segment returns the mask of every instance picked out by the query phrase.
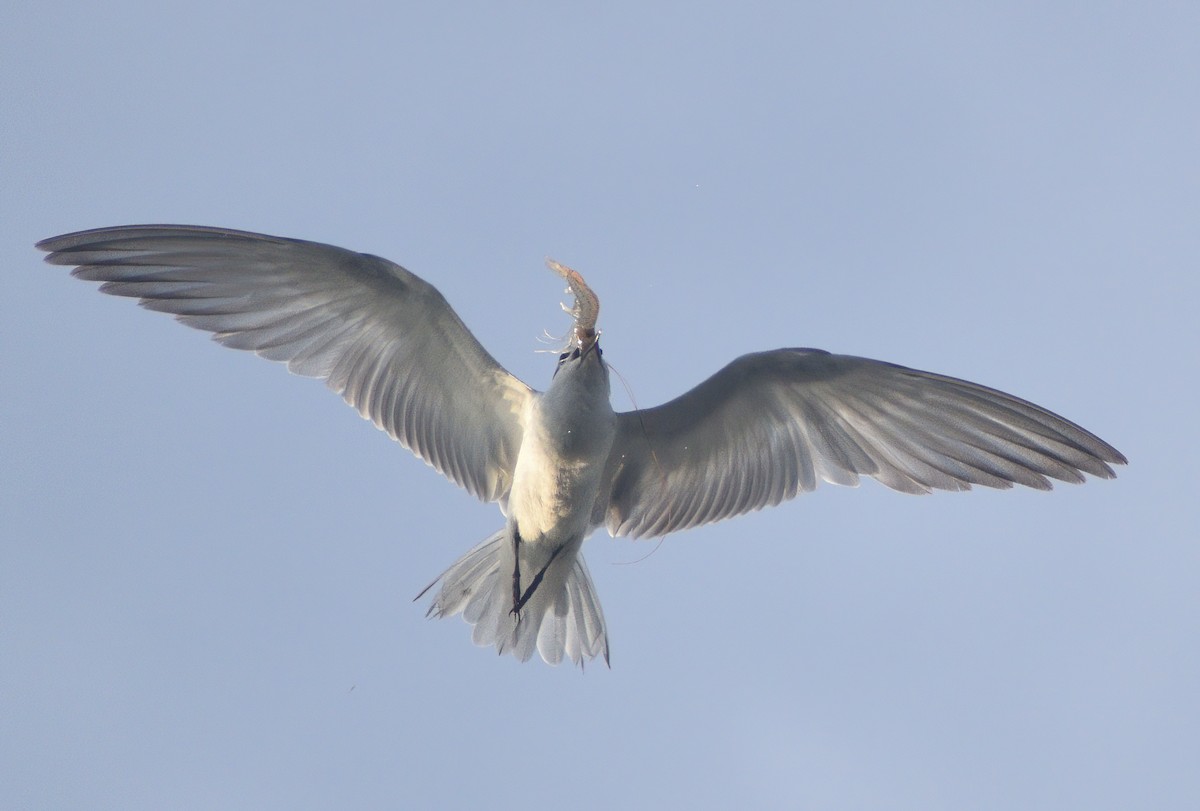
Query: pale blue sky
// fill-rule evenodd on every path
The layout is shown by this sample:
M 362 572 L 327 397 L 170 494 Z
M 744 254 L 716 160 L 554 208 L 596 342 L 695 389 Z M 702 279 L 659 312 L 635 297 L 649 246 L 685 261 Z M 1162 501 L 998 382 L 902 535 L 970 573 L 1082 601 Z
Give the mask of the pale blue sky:
M 1200 808 L 1200 535 L 1196 514 L 1200 193 L 1200 11 L 1191 3 L 865 4 L 520 4 L 377 5 L 12 3 L 0 12 L 0 247 L 7 287 L 0 315 L 0 808 L 621 808 L 1020 809 Z M 389 257 L 436 284 L 499 361 L 535 387 L 547 386 L 553 366 L 537 336 L 566 330 L 560 282 L 542 266 L 547 254 L 580 269 L 601 297 L 605 353 L 642 406 L 673 398 L 742 352 L 797 344 L 880 358 L 994 385 L 1058 411 L 1118 446 L 1132 461 L 1117 480 L 1056 489 L 903 497 L 869 481 L 857 490 L 827 487 L 774 510 L 670 537 L 660 547 L 597 535 L 584 547 L 608 619 L 614 668 L 552 668 L 474 647 L 461 620 L 430 622 L 411 597 L 501 520 L 359 418 L 324 387 L 95 290 L 40 262 L 35 240 L 71 230 L 143 221 L 220 225 L 324 241 Z

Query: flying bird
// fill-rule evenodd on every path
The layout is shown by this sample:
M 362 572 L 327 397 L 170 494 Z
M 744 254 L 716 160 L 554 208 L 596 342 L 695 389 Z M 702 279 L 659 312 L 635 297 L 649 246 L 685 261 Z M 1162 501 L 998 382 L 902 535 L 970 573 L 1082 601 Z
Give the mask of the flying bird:
M 1050 489 L 1050 479 L 1082 483 L 1086 474 L 1110 479 L 1123 454 L 1087 430 L 1037 405 L 974 383 L 879 361 L 798 347 L 742 355 L 690 391 L 661 406 L 618 413 L 611 407 L 609 377 L 596 329 L 600 302 L 578 272 L 550 260 L 573 297 L 573 327 L 547 390 L 538 392 L 509 373 L 484 349 L 433 285 L 384 258 L 317 243 L 210 227 L 137 225 L 90 230 L 40 241 L 51 264 L 75 266 L 73 275 L 207 332 L 220 343 L 287 364 L 293 373 L 319 378 L 374 424 L 476 498 L 499 504 L 505 526 L 465 554 L 421 594 L 440 584 L 428 612 L 436 618 L 461 614 L 473 627 L 473 641 L 526 661 L 537 651 L 548 664 L 610 658 L 606 622 L 580 547 L 602 525 L 614 536 L 654 537 L 761 509 L 814 489 L 819 481 L 855 486 L 863 474 L 904 493 L 970 489 L 972 485 Z

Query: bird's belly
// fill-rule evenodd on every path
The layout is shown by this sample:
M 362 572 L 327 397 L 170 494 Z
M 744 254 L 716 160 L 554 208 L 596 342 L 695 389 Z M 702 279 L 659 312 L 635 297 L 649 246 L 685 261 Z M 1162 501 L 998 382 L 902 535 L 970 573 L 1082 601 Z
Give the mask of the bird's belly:
M 523 539 L 532 542 L 544 540 L 560 543 L 570 537 L 581 535 L 589 529 L 590 518 L 605 461 L 603 457 L 568 456 L 560 452 L 538 431 L 527 435 L 519 453 L 508 503 L 508 513 L 516 522 Z

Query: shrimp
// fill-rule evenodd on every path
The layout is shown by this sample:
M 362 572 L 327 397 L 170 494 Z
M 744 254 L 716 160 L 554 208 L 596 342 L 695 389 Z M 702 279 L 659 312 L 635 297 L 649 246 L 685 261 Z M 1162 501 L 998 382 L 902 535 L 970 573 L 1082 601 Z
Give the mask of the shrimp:
M 597 341 L 598 334 L 595 328 L 599 312 L 599 300 L 596 294 L 588 287 L 580 273 L 551 259 L 547 259 L 546 263 L 549 268 L 566 280 L 569 291 L 575 299 L 573 306 L 569 308 L 564 304 L 563 309 L 575 319 L 571 343 L 581 349 L 588 349 Z

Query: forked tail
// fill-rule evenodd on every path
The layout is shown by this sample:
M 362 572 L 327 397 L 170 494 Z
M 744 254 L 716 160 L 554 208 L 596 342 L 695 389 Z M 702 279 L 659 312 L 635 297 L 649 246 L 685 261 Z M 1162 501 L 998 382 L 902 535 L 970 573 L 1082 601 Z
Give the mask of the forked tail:
M 601 654 L 609 663 L 609 650 L 603 613 L 582 554 L 554 561 L 547 569 L 545 579 L 517 614 L 513 614 L 512 577 L 513 563 L 512 544 L 505 530 L 501 530 L 469 551 L 417 596 L 417 600 L 440 582 L 441 588 L 431 604 L 426 616 L 441 618 L 461 614 L 474 628 L 472 637 L 475 645 L 495 647 L 499 654 L 510 653 L 521 661 L 528 661 L 536 649 L 547 663 L 557 665 L 565 657 L 579 666 Z

